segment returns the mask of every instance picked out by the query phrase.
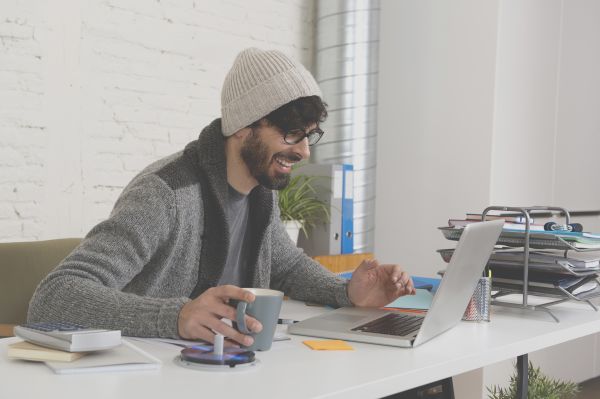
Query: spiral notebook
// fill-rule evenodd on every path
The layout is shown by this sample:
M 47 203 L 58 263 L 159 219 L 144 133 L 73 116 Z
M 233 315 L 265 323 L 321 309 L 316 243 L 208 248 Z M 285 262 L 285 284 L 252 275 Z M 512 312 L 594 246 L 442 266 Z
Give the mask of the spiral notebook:
M 161 366 L 161 361 L 150 354 L 146 352 L 124 338 L 120 346 L 110 349 L 92 352 L 77 360 L 72 362 L 62 362 L 48 361 L 44 363 L 57 374 L 74 374 L 93 373 L 116 372 L 148 370 L 158 370 Z

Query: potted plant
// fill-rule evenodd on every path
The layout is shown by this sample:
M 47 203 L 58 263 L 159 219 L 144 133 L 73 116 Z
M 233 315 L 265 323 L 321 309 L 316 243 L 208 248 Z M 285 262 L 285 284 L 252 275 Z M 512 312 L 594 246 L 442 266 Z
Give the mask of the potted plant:
M 310 176 L 299 174 L 291 177 L 289 185 L 279 191 L 279 206 L 282 220 L 292 240 L 296 243 L 300 229 L 307 237 L 309 229 L 320 223 L 324 223 L 329 221 L 329 212 L 327 204 L 316 196 L 315 181 L 325 177 L 314 176 Z
M 565 382 L 552 379 L 542 374 L 539 367 L 534 368 L 532 363 L 529 361 L 528 374 L 528 388 L 527 397 L 530 399 L 575 399 L 579 390 L 578 385 L 572 382 Z M 510 399 L 517 398 L 517 376 L 516 373 L 510 378 L 510 386 L 506 389 L 496 386 L 488 389 L 489 394 L 488 399 Z

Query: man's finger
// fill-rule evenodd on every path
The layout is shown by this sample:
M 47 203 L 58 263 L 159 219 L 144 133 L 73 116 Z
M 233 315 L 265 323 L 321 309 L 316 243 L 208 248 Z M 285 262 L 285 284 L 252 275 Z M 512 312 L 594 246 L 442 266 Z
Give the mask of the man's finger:
M 249 302 L 253 302 L 255 299 L 255 295 L 249 291 L 233 285 L 222 285 L 214 288 L 214 294 L 220 298 L 225 302 L 230 299 L 234 299 Z
M 226 304 L 217 304 L 214 308 L 213 312 L 218 318 L 222 318 L 227 319 L 233 321 L 237 321 L 237 313 L 236 309 Z M 256 332 L 260 332 L 262 329 L 262 324 L 257 320 L 245 314 L 244 318 L 247 326 L 251 331 Z
M 205 341 L 209 343 L 214 343 L 214 334 L 211 330 L 200 324 L 196 324 L 196 325 L 190 328 L 189 335 L 189 339 L 201 340 Z
M 238 331 L 232 327 L 221 321 L 216 319 L 209 322 L 209 327 L 214 331 L 223 335 L 223 336 L 228 338 L 243 345 L 250 346 L 255 340 L 251 337 L 243 334 Z M 213 342 L 214 340 L 214 333 L 213 335 Z
M 416 289 L 415 289 L 413 280 L 407 274 L 407 283 L 405 284 L 405 288 L 406 288 L 409 294 L 413 295 L 416 293 Z
M 240 348 L 240 344 L 228 338 L 225 338 L 224 343 L 224 347 L 227 348 Z
M 400 281 L 404 285 L 406 284 L 406 280 L 402 278 L 404 274 L 406 274 L 399 265 L 384 265 L 386 271 L 390 277 L 391 281 L 395 283 Z
M 251 317 L 251 316 L 246 315 L 245 317 L 245 321 L 247 326 L 252 332 L 256 333 L 261 332 L 263 328 L 262 323 L 256 319 Z
M 211 312 L 220 318 L 230 319 L 229 320 L 235 321 L 237 316 L 237 313 L 235 308 L 229 305 L 223 303 L 219 303 L 214 305 Z
M 414 286 L 414 284 L 408 273 L 404 272 L 402 272 L 398 278 L 398 280 L 397 284 L 401 285 L 404 289 L 407 295 L 408 294 L 412 294 L 416 293 Z

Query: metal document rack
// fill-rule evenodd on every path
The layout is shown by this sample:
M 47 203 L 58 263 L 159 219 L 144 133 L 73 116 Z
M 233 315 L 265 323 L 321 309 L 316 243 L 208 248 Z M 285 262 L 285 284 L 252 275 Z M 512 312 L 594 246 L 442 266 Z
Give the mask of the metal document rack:
M 509 247 L 523 247 L 523 273 L 522 286 L 517 289 L 494 283 L 492 278 L 493 290 L 497 292 L 492 295 L 492 304 L 501 306 L 526 309 L 534 311 L 543 311 L 550 315 L 555 321 L 560 322 L 548 307 L 571 300 L 585 302 L 597 312 L 598 308 L 589 300 L 600 296 L 600 286 L 578 295 L 574 295 L 560 286 L 554 288 L 532 287 L 529 283 L 529 274 L 530 248 L 541 249 L 554 249 L 563 250 L 566 259 L 568 251 L 586 252 L 591 251 L 600 251 L 600 248 L 587 249 L 577 248 L 576 245 L 558 236 L 533 232 L 529 229 L 532 218 L 532 212 L 541 211 L 558 211 L 565 215 L 565 229 L 570 223 L 570 214 L 566 209 L 559 207 L 534 206 L 530 207 L 512 207 L 491 206 L 482 211 L 482 221 L 486 219 L 487 214 L 491 211 L 516 212 L 522 214 L 525 220 L 525 230 L 521 232 L 502 232 L 497 244 Z M 462 229 L 441 227 L 444 237 L 450 240 L 459 240 Z M 522 294 L 522 304 L 507 302 L 497 299 L 510 294 Z M 540 297 L 554 298 L 550 301 L 537 305 L 530 305 L 527 300 L 529 295 Z

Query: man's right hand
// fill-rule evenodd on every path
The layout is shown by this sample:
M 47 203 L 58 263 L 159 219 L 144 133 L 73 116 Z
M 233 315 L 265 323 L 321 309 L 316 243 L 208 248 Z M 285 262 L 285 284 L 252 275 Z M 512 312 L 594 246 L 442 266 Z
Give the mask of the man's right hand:
M 241 333 L 221 320 L 223 318 L 235 321 L 236 317 L 236 309 L 228 304 L 231 299 L 249 302 L 253 302 L 255 298 L 254 294 L 239 287 L 231 285 L 224 285 L 209 289 L 193 300 L 187 303 L 181 308 L 178 319 L 178 331 L 180 336 L 185 339 L 200 339 L 214 344 L 215 331 L 223 335 L 223 336 L 247 347 L 253 343 L 253 338 Z M 263 329 L 259 321 L 246 315 L 246 324 L 251 331 L 259 332 Z

